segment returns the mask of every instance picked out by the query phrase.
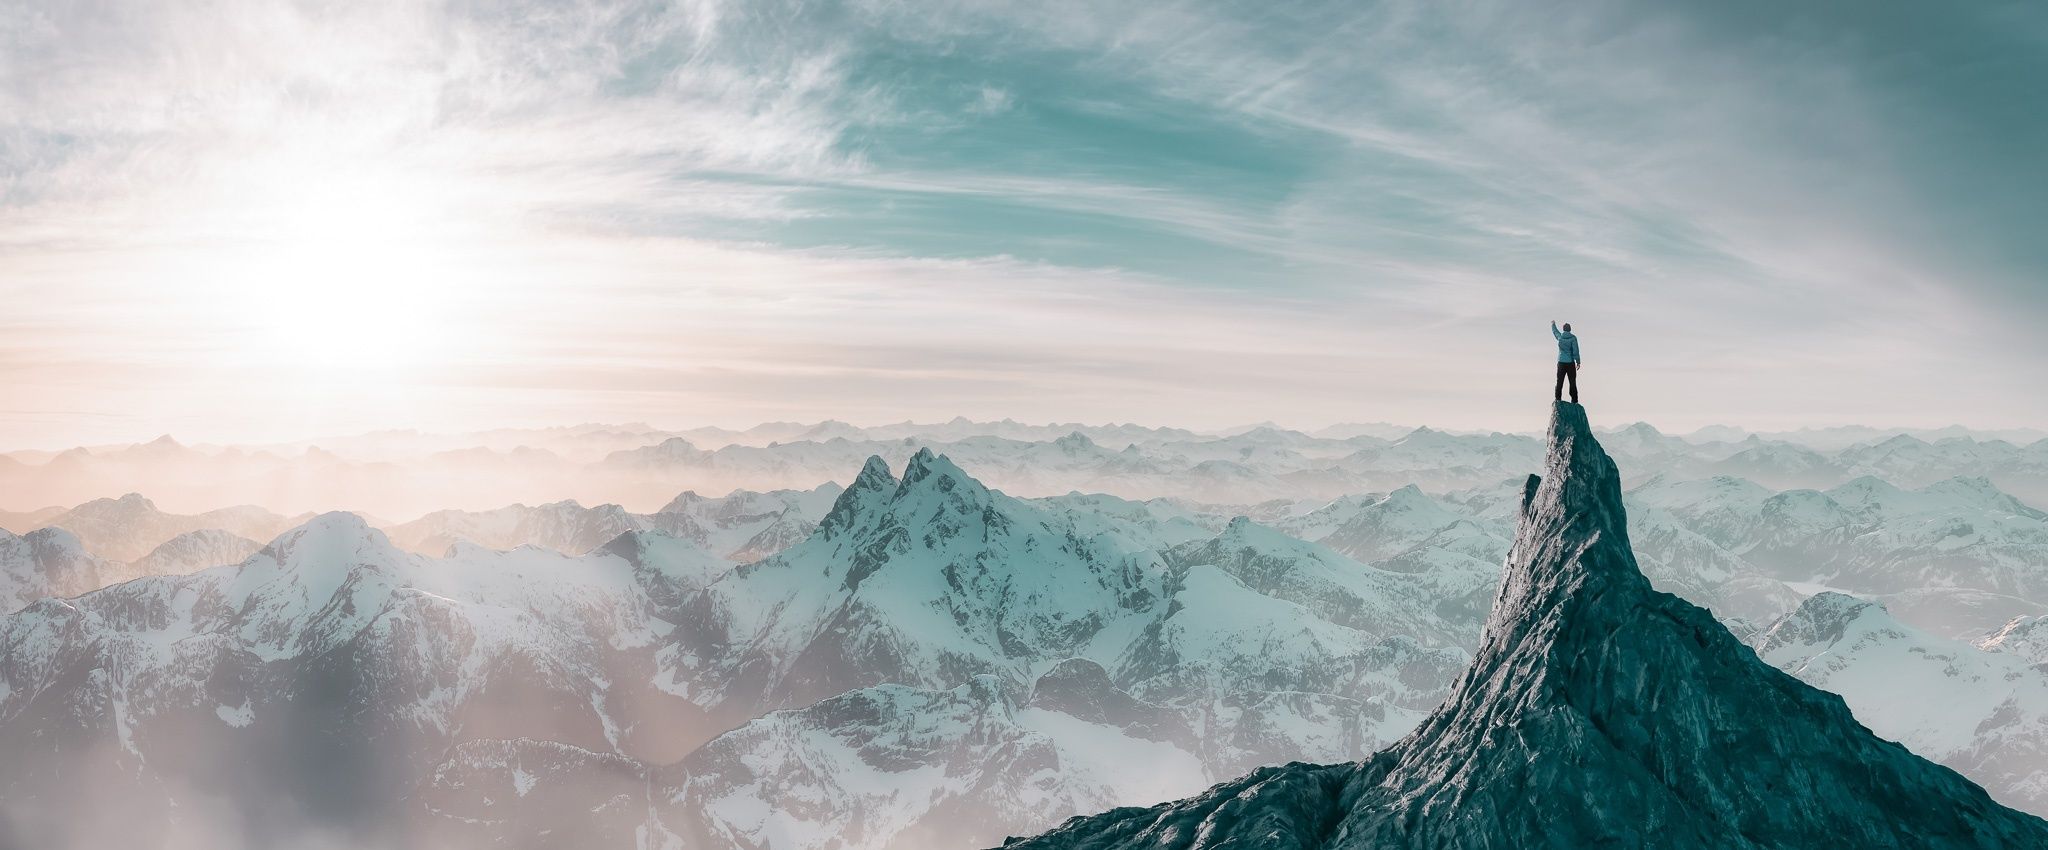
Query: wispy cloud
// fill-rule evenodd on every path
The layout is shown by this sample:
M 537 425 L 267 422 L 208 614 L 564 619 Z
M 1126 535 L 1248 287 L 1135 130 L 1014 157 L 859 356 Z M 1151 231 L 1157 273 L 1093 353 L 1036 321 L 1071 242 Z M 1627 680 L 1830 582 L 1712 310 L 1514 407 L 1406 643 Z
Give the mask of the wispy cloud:
M 1559 313 L 1584 325 L 1623 415 L 1795 425 L 1815 415 L 2008 423 L 2048 414 L 2020 385 L 2046 362 L 2037 232 L 2048 178 L 2012 136 L 2048 137 L 2048 117 L 1974 95 L 2009 88 L 1948 60 L 2024 73 L 2044 22 L 2023 8 L 1911 9 L 1895 3 L 1840 21 L 1817 12 L 1629 3 L 767 3 L 698 2 L 10 4 L 0 11 L 0 371 L 40 411 L 121 409 L 141 436 L 170 421 L 281 429 L 210 411 L 321 392 L 366 427 L 541 414 L 682 420 L 909 413 L 1174 420 L 1382 418 L 1403 397 L 1418 406 L 1407 418 L 1487 425 L 1520 409 L 1506 364 L 1544 357 L 1541 323 Z M 3 435 L 48 444 L 56 418 L 31 417 Z M 1917 384 L 1937 408 L 1898 396 L 1893 380 Z

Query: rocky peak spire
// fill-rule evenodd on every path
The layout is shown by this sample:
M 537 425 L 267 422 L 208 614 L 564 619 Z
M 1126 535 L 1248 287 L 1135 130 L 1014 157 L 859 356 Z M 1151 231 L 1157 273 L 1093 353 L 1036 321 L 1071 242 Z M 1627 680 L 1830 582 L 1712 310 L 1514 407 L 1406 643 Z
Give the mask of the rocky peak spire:
M 937 462 L 938 457 L 929 447 L 920 447 L 913 455 L 907 464 L 900 488 L 907 488 L 914 485 L 929 476 Z
M 1533 607 L 1560 604 L 1595 581 L 1620 582 L 1642 592 L 1650 587 L 1637 566 L 1629 543 L 1618 468 L 1595 439 L 1582 405 L 1555 401 L 1548 433 L 1544 475 L 1531 475 L 1526 482 L 1516 540 L 1510 552 L 1500 594 L 1489 620 L 1488 632 L 1529 616 Z
M 840 493 L 829 512 L 820 522 L 817 533 L 821 536 L 833 536 L 844 532 L 863 513 L 888 501 L 899 487 L 899 483 L 890 470 L 887 463 L 880 456 L 870 456 L 852 483 Z
M 1868 731 L 1836 696 L 1813 688 L 1762 662 L 1703 609 L 1649 587 L 1629 549 L 1617 469 L 1592 435 L 1583 407 L 1559 402 L 1553 409 L 1544 474 L 1527 480 L 1520 527 L 1483 643 L 1446 702 L 1407 738 L 1361 764 L 1268 768 L 1187 801 L 1078 819 L 1020 846 L 1034 850 L 1153 850 L 1269 846 L 1357 850 L 1372 848 L 1574 847 L 1761 848 L 1842 846 L 1955 848 L 2048 847 L 2048 821 L 1998 806 L 1977 785 Z
M 934 489 L 944 492 L 971 496 L 985 489 L 980 484 L 962 470 L 945 455 L 933 453 L 929 448 L 920 448 L 909 462 L 897 491 L 897 498 L 902 499 L 906 494 L 922 489 Z

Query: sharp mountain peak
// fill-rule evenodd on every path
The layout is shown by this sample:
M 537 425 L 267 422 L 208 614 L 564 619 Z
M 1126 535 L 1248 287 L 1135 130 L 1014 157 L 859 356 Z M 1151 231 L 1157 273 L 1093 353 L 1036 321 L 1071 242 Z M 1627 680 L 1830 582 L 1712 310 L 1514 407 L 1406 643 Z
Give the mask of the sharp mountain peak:
M 1977 785 L 1866 730 L 1837 696 L 1812 688 L 1762 662 L 1703 609 L 1651 588 L 1630 551 L 1618 469 L 1596 440 L 1582 406 L 1560 402 L 1553 406 L 1543 473 L 1526 481 L 1519 528 L 1481 646 L 1447 701 L 1405 739 L 1360 764 L 1266 768 L 1189 800 L 1074 819 L 1048 834 L 1009 844 L 1017 850 L 1266 847 L 1327 848 L 1679 847 L 1683 848 L 2048 846 L 2048 822 L 1997 805 Z

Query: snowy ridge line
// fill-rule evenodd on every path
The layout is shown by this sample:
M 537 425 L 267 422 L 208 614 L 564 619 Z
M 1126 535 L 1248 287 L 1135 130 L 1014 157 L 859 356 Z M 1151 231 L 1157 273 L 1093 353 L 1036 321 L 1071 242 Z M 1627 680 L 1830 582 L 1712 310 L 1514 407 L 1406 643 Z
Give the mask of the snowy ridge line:
M 1036 837 L 1003 842 L 1010 850 L 1197 850 L 1241 846 L 1438 848 L 1599 845 L 1722 848 L 1835 846 L 1993 848 L 2048 843 L 2048 821 L 1999 806 L 1968 780 L 1868 731 L 1838 697 L 1810 687 L 1762 662 L 1702 609 L 1653 589 L 1632 556 L 1619 473 L 1574 403 L 1555 404 L 1544 475 L 1528 477 L 1517 505 L 1518 530 L 1480 648 L 1448 700 L 1406 738 L 1363 762 L 1264 768 L 1186 800 L 1077 818 Z
M 767 429 L 741 439 L 738 432 L 670 432 L 640 427 L 440 437 L 399 434 L 285 449 L 198 449 L 164 439 L 138 447 L 31 454 L 0 469 L 0 492 L 19 502 L 0 515 L 0 526 L 22 532 L 50 519 L 49 504 L 75 504 L 112 493 L 144 492 L 173 505 L 252 503 L 293 514 L 348 507 L 379 516 L 409 517 L 452 508 L 482 513 L 512 502 L 541 507 L 569 497 L 587 504 L 658 505 L 684 488 L 701 492 L 809 490 L 878 455 L 898 469 L 921 448 L 946 454 L 1004 492 L 1032 497 L 1094 491 L 1135 499 L 1169 497 L 1219 504 L 1247 504 L 1271 499 L 1332 498 L 1417 484 L 1434 493 L 1478 486 L 1518 474 L 1540 460 L 1541 444 L 1533 435 L 1374 426 L 1303 433 L 1267 425 L 1214 434 L 1123 426 L 1047 427 L 955 422 L 931 426 L 860 428 L 840 423 Z M 1686 479 L 1737 476 L 1777 489 L 1834 487 L 1871 475 L 1912 489 L 1954 476 L 1983 477 L 2026 501 L 2048 505 L 2048 438 L 1944 429 L 1914 434 L 1841 431 L 1854 440 L 1793 438 L 1720 431 L 1680 438 L 1639 422 L 1608 434 L 1613 450 L 1632 469 Z M 276 532 L 213 525 L 258 540 Z M 291 482 L 326 481 L 317 498 Z M 94 533 L 73 528 L 91 544 Z M 110 555 L 131 560 L 139 551 Z
M 1329 500 L 1283 500 L 1233 507 L 1076 494 L 1019 500 L 987 486 L 940 453 L 918 451 L 900 468 L 871 456 L 798 540 L 747 564 L 664 530 L 628 530 L 582 555 L 455 543 L 437 558 L 406 551 L 359 516 L 319 515 L 239 562 L 186 575 L 150 576 L 0 617 L 0 748 L 0 790 L 32 800 L 53 792 L 32 781 L 81 748 L 48 749 L 60 737 L 103 742 L 143 771 L 133 780 L 59 792 L 132 802 L 137 822 L 160 827 L 201 773 L 247 783 L 249 799 L 292 811 L 330 791 L 277 770 L 277 752 L 311 748 L 390 793 L 352 799 L 346 821 L 366 839 L 433 837 L 436 843 L 503 842 L 538 829 L 586 828 L 624 846 L 666 835 L 682 846 L 739 843 L 789 850 L 890 846 L 944 833 L 987 841 L 1049 828 L 1066 816 L 1180 796 L 1269 763 L 1360 760 L 1411 732 L 1448 695 L 1476 651 L 1523 514 L 1521 481 L 1438 492 L 1407 485 Z M 1636 562 L 1655 586 L 1702 604 L 1752 642 L 1800 605 L 1816 575 L 1805 560 L 1769 558 L 1803 535 L 1942 554 L 1920 562 L 1945 584 L 1886 596 L 1903 623 L 1972 621 L 2017 654 L 2028 632 L 1992 600 L 2023 568 L 2036 513 L 1988 483 L 1959 478 L 1910 491 L 1861 481 L 1826 491 L 1777 491 L 1730 479 L 1645 480 L 1621 496 Z M 775 505 L 685 495 L 674 503 L 702 524 L 762 522 Z M 1993 783 L 1992 762 L 1943 759 Z M 1890 695 L 1852 690 L 1851 709 Z

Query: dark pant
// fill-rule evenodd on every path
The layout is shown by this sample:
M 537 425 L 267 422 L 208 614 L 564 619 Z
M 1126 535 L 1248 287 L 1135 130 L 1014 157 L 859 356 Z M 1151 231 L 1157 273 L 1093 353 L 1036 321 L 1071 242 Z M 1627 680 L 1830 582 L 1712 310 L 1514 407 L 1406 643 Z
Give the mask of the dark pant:
M 1565 383 L 1569 378 L 1571 389 L 1571 401 L 1575 403 L 1579 402 L 1579 393 L 1576 378 L 1579 365 L 1575 362 L 1558 362 L 1556 373 L 1556 384 L 1554 390 L 1554 399 L 1562 400 Z

